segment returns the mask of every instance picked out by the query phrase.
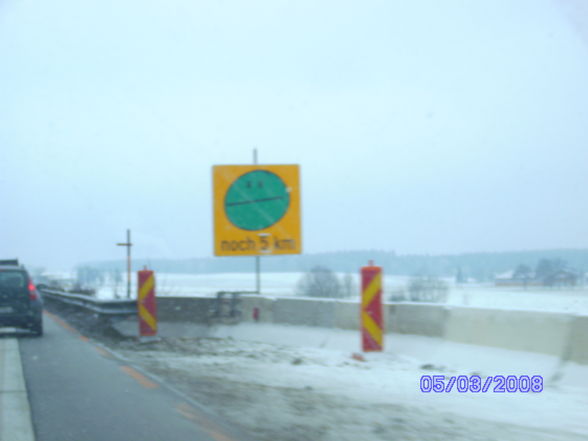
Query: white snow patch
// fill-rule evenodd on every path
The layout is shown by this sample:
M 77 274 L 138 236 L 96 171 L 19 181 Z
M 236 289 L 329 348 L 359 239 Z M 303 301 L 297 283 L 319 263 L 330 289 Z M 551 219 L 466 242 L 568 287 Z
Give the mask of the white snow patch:
M 330 329 L 259 324 L 242 324 L 235 326 L 221 326 L 214 328 L 212 336 L 235 342 L 227 348 L 220 344 L 218 351 L 192 359 L 184 357 L 169 361 L 178 368 L 189 369 L 191 364 L 210 365 L 210 370 L 230 380 L 274 388 L 297 387 L 339 396 L 345 399 L 371 406 L 396 404 L 437 412 L 442 411 L 453 415 L 543 430 L 564 431 L 588 437 L 588 367 L 570 363 L 562 364 L 557 357 L 449 342 L 434 338 L 403 335 L 387 336 L 385 352 L 363 354 L 365 362 L 353 360 L 351 354 L 359 351 L 359 332 Z M 484 376 L 505 375 L 541 375 L 545 380 L 545 390 L 540 393 L 495 393 L 491 390 L 487 393 L 460 393 L 455 390 L 449 393 L 422 393 L 419 386 L 421 375 L 439 375 L 452 376 L 473 374 Z M 321 417 L 317 415 L 316 424 L 320 424 Z

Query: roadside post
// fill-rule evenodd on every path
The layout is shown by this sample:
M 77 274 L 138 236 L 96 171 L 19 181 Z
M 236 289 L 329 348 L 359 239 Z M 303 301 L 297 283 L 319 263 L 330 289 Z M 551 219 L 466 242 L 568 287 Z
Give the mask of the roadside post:
M 157 313 L 155 291 L 155 281 L 154 272 L 145 268 L 144 270 L 138 271 L 138 295 L 137 299 L 139 326 L 139 334 L 141 337 L 146 336 L 157 336 Z
M 383 351 L 383 333 L 384 329 L 382 305 L 382 268 L 373 264 L 373 261 L 369 261 L 369 265 L 361 268 L 361 284 L 362 288 L 361 309 L 361 329 L 362 349 L 364 352 L 373 351 Z

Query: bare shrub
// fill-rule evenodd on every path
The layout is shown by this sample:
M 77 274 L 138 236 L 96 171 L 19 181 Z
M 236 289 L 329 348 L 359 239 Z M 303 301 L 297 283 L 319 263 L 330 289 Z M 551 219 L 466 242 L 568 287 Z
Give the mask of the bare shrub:
M 444 280 L 429 276 L 419 276 L 411 278 L 407 288 L 409 295 L 409 300 L 417 302 L 430 302 L 439 303 L 444 302 L 447 300 L 449 289 L 448 285 Z
M 315 266 L 300 279 L 297 285 L 296 292 L 299 296 L 314 297 L 341 298 L 344 294 L 340 282 L 335 274 L 328 268 L 321 266 Z

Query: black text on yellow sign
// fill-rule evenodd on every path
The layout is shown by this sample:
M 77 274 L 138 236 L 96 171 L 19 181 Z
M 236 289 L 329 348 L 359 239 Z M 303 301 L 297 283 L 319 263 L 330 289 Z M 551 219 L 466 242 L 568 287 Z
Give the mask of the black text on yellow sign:
M 266 255 L 281 254 L 297 254 L 301 252 L 299 170 L 297 165 L 244 165 L 239 166 L 213 166 L 214 233 L 215 231 L 214 245 L 215 255 L 222 256 Z

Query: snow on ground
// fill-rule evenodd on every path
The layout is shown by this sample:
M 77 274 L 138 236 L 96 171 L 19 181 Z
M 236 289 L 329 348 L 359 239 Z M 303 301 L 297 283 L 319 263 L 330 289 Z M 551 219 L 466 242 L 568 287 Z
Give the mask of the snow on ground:
M 244 273 L 221 273 L 197 274 L 156 273 L 156 282 L 157 294 L 161 296 L 214 296 L 219 291 L 255 291 L 255 275 Z M 294 295 L 295 286 L 301 275 L 300 273 L 268 273 L 262 275 L 262 291 L 278 296 Z M 98 298 L 113 298 L 115 293 L 122 296 L 126 295 L 126 278 L 116 286 L 110 283 L 99 288 L 97 294 Z M 132 280 L 132 293 L 136 293 L 136 280 Z
M 242 324 L 235 326 L 217 326 L 207 338 L 167 338 L 155 343 L 143 344 L 127 340 L 120 343 L 115 349 L 233 422 L 254 433 L 259 441 L 426 440 L 588 440 L 588 367 L 570 363 L 562 364 L 556 357 L 447 342 L 439 339 L 404 335 L 387 337 L 385 352 L 363 354 L 366 361 L 355 360 L 350 356 L 360 348 L 358 332 L 330 329 L 258 324 Z M 543 375 L 546 384 L 544 392 L 532 393 L 423 393 L 419 387 L 421 375 L 472 375 Z
M 480 307 L 489 307 L 503 309 L 535 310 L 588 315 L 588 288 L 566 288 L 556 289 L 535 287 L 526 289 L 522 288 L 474 287 L 463 286 L 451 288 L 447 303 L 450 305 Z
M 510 309 L 535 310 L 581 314 L 588 314 L 588 288 L 551 289 L 534 287 L 526 289 L 520 288 L 499 288 L 491 286 L 464 285 L 450 287 L 449 295 L 446 303 L 450 305 Z M 253 291 L 255 284 L 254 274 L 238 273 L 189 274 L 156 273 L 156 290 L 158 296 L 214 296 L 218 291 L 244 290 Z M 262 278 L 262 294 L 274 297 L 294 296 L 296 285 L 303 273 L 263 273 Z M 396 291 L 406 285 L 410 278 L 406 276 L 386 276 L 383 283 L 385 300 L 391 291 Z M 100 287 L 96 297 L 104 299 L 114 298 L 115 292 L 121 297 L 126 296 L 126 283 L 122 282 L 115 287 L 111 284 Z M 136 291 L 135 279 L 131 291 L 134 299 Z M 359 283 L 359 277 L 355 274 L 357 287 Z

